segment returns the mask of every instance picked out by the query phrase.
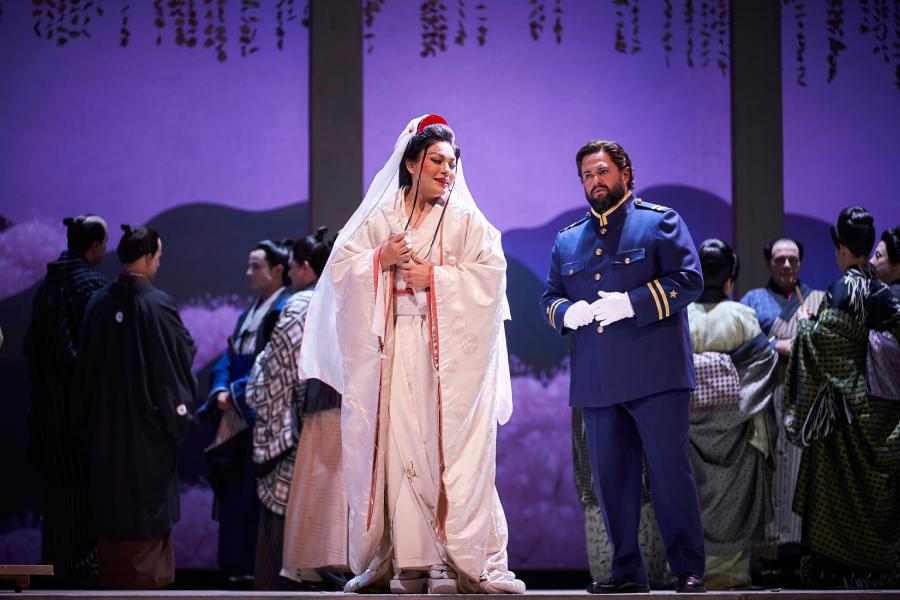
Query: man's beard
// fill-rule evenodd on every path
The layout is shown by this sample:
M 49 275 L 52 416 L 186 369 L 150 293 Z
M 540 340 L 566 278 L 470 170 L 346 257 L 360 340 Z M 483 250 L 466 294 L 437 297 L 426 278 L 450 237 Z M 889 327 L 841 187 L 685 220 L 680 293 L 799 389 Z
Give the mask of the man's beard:
M 617 203 L 625 196 L 626 192 L 624 186 L 621 182 L 616 182 L 612 187 L 608 188 L 606 198 L 600 200 L 596 200 L 592 198 L 589 192 L 585 191 L 585 195 L 588 202 L 595 211 L 601 213 Z

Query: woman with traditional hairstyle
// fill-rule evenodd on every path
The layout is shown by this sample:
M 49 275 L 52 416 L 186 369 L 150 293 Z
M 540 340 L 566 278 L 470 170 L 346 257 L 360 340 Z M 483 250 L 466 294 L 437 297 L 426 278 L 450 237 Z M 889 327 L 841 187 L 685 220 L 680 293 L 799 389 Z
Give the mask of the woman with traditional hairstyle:
M 894 295 L 900 298 L 900 226 L 883 231 L 880 240 L 876 246 L 874 253 L 870 261 L 876 271 L 878 278 L 889 286 Z
M 371 184 L 361 206 L 342 229 L 310 305 L 299 365 L 302 377 L 321 379 L 341 393 L 344 479 L 349 503 L 349 565 L 356 576 L 344 589 L 354 592 L 391 576 L 390 589 L 395 593 L 497 592 L 524 593 L 524 584 L 507 569 L 507 525 L 495 486 L 496 427 L 511 417 L 511 389 L 503 321 L 509 318 L 506 290 L 506 264 L 498 233 L 477 208 L 466 184 L 453 132 L 441 116 L 429 115 L 411 120 L 397 140 L 393 154 Z

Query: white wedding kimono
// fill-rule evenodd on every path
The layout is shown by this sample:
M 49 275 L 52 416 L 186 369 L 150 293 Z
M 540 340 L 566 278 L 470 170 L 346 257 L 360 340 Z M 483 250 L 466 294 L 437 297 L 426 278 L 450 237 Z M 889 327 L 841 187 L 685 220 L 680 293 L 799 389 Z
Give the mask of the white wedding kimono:
M 331 275 L 336 301 L 337 344 L 343 363 L 342 429 L 344 472 L 349 505 L 349 560 L 355 574 L 367 573 L 371 582 L 392 568 L 413 568 L 445 563 L 457 569 L 461 591 L 524 592 L 524 586 L 507 568 L 507 524 L 495 486 L 496 426 L 511 417 L 511 387 L 503 322 L 510 317 L 506 297 L 506 264 L 498 233 L 475 207 L 436 204 L 417 229 L 410 231 L 415 253 L 434 264 L 429 290 L 414 295 L 395 280 L 399 269 L 380 269 L 380 245 L 405 224 L 402 189 L 392 198 L 385 199 L 331 259 Z

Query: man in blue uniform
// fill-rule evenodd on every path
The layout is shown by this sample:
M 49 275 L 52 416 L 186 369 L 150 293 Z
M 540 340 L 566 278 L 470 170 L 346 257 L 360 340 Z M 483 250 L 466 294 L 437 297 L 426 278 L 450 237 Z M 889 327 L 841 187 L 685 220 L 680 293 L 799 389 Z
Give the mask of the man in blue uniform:
M 546 321 L 562 335 L 572 334 L 570 405 L 582 409 L 593 475 L 613 553 L 611 578 L 593 582 L 587 590 L 592 593 L 649 592 L 648 578 L 638 541 L 642 486 L 641 478 L 642 452 L 646 454 L 650 475 L 650 489 L 669 564 L 678 579 L 678 592 L 704 592 L 705 556 L 698 498 L 687 451 L 690 423 L 690 392 L 695 383 L 686 307 L 701 294 L 703 283 L 698 257 L 687 227 L 675 211 L 633 197 L 634 171 L 626 151 L 615 141 L 590 141 L 575 155 L 578 172 L 591 210 L 584 218 L 557 233 L 547 283 L 541 302 Z

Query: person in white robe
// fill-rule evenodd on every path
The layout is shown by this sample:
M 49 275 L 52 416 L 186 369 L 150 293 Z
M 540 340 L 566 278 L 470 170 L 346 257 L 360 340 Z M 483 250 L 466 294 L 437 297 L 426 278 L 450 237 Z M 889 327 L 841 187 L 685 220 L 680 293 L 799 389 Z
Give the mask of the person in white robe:
M 376 585 L 390 577 L 390 589 L 396 593 L 523 592 L 526 586 L 507 569 L 507 524 L 495 485 L 496 428 L 511 417 L 511 387 L 503 322 L 510 317 L 506 295 L 506 263 L 498 233 L 478 210 L 467 188 L 453 133 L 440 116 L 430 115 L 411 120 L 398 139 L 391 157 L 371 185 L 363 203 L 342 230 L 310 305 L 300 360 L 301 377 L 320 379 L 342 394 L 342 428 L 344 477 L 349 507 L 349 565 L 356 576 L 344 590 L 350 592 Z

